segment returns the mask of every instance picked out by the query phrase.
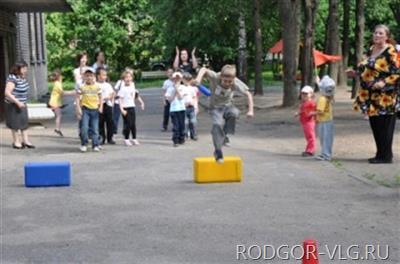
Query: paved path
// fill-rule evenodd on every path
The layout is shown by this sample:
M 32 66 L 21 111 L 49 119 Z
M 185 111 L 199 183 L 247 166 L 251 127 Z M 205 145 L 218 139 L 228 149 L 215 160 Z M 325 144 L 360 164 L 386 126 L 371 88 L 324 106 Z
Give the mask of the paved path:
M 243 183 L 199 185 L 192 183 L 192 158 L 212 154 L 209 117 L 203 112 L 198 118 L 201 126 L 199 142 L 189 142 L 180 148 L 173 148 L 169 133 L 160 133 L 161 104 L 158 90 L 146 89 L 142 93 L 147 106 L 146 112 L 138 112 L 138 137 L 142 145 L 130 148 L 122 146 L 120 136 L 118 146 L 106 146 L 101 153 L 79 153 L 76 126 L 72 115 L 66 115 L 65 138 L 57 138 L 50 129 L 31 129 L 32 140 L 39 147 L 34 151 L 17 151 L 9 148 L 9 132 L 1 128 L 1 218 L 2 222 L 1 235 L 2 254 L 0 263 L 137 263 L 141 264 L 180 263 L 250 263 L 254 261 L 236 260 L 236 245 L 272 245 L 276 248 L 283 244 L 297 245 L 309 236 L 318 239 L 320 253 L 328 253 L 326 247 L 332 251 L 336 245 L 342 245 L 342 257 L 347 257 L 347 247 L 356 244 L 364 254 L 365 245 L 380 245 L 383 251 L 386 244 L 390 246 L 389 260 L 375 262 L 371 261 L 339 260 L 338 251 L 332 261 L 325 255 L 320 256 L 321 263 L 400 263 L 399 250 L 399 196 L 397 190 L 369 185 L 346 176 L 329 163 L 306 160 L 285 151 L 270 151 L 269 145 L 270 140 L 278 140 L 286 135 L 269 135 L 244 118 L 239 121 L 237 134 L 232 140 L 232 147 L 226 150 L 226 155 L 240 155 L 244 161 L 244 179 Z M 23 164 L 28 161 L 70 160 L 73 167 L 73 185 L 68 188 L 44 188 L 28 189 L 23 187 Z M 259 263 L 302 263 L 295 259 L 285 260 L 260 260 Z M 252 257 L 257 257 L 257 251 L 252 251 Z

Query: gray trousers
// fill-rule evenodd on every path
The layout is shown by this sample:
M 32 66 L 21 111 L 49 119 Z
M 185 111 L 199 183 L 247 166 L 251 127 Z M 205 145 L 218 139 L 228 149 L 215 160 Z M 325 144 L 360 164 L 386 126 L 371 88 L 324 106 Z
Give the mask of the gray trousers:
M 211 110 L 211 114 L 213 123 L 211 134 L 213 139 L 213 143 L 216 150 L 221 150 L 224 141 L 227 134 L 235 134 L 235 128 L 236 120 L 239 116 L 240 111 L 235 107 L 231 105 L 231 106 L 216 107 Z
M 333 121 L 328 121 L 326 122 L 322 122 L 318 123 L 318 135 L 320 139 L 321 149 L 321 155 L 327 158 L 331 159 L 332 157 L 332 150 L 334 135 L 334 130 Z

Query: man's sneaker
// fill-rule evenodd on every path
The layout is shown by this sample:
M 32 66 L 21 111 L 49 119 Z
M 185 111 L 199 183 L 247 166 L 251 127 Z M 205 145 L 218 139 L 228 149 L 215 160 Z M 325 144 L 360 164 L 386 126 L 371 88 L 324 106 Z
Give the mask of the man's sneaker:
M 116 141 L 112 140 L 108 142 L 108 144 L 115 145 L 116 143 Z
M 99 152 L 100 150 L 101 149 L 97 146 L 96 145 L 93 149 L 94 152 Z
M 133 145 L 140 145 L 139 141 L 136 139 L 132 139 L 132 141 L 131 141 Z
M 221 150 L 215 150 L 214 155 L 216 162 L 221 164 L 222 163 L 224 162 L 223 158 L 223 154 Z
M 230 141 L 228 137 L 226 135 L 224 139 L 223 145 L 229 147 L 230 145 Z
M 191 138 L 193 141 L 197 141 L 199 139 L 197 138 L 199 137 L 195 136 Z
M 80 148 L 80 151 L 83 152 L 87 152 L 87 147 L 84 145 L 83 144 Z
M 128 146 L 132 146 L 132 144 L 130 140 L 129 139 L 125 139 L 127 140 L 124 140 L 125 145 Z

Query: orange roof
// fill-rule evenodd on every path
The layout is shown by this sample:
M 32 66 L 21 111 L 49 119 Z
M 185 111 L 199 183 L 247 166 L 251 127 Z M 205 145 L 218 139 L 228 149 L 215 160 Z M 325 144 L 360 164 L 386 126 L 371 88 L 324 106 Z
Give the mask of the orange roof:
M 283 39 L 280 40 L 271 48 L 269 50 L 270 53 L 281 53 L 283 49 Z

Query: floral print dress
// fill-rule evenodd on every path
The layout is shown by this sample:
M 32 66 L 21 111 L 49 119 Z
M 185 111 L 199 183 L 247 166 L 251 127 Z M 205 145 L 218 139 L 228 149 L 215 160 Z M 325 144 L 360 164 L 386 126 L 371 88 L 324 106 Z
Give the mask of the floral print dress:
M 398 81 L 400 74 L 397 62 L 397 52 L 393 45 L 389 45 L 386 49 L 375 58 L 370 57 L 370 56 L 361 62 L 358 67 L 358 72 L 360 76 L 360 88 L 354 104 L 354 109 L 361 111 L 369 116 L 389 115 L 393 115 L 396 111 L 400 111 L 400 103 L 398 99 L 399 94 Z M 385 84 L 382 88 L 375 88 L 374 85 L 382 80 Z M 373 49 L 371 48 L 368 54 L 369 56 Z

